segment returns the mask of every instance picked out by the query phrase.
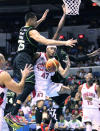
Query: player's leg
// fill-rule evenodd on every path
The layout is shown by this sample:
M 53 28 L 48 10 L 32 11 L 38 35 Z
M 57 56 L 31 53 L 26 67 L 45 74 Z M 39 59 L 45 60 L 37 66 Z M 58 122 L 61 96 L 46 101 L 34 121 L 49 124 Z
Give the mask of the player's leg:
M 44 104 L 44 100 L 45 100 L 45 94 L 46 94 L 46 91 L 45 90 L 42 90 L 42 88 L 40 88 L 40 86 L 35 86 L 35 89 L 36 89 L 36 95 L 35 98 L 33 98 L 33 101 L 35 100 L 36 102 L 37 109 L 36 109 L 36 114 L 35 114 L 35 117 L 36 117 L 36 129 L 37 131 L 41 131 L 41 122 L 42 122 L 42 109 Z M 34 104 L 32 101 L 31 106 L 33 106 L 32 103 Z M 41 90 L 40 90 L 41 89 Z
M 83 109 L 83 115 L 82 120 L 84 124 L 85 122 L 86 130 L 87 131 L 92 131 L 92 117 L 91 112 L 92 114 L 91 109 Z
M 100 111 L 97 107 L 97 109 L 92 109 L 92 119 L 93 117 L 92 124 L 92 129 L 99 131 L 100 129 Z M 94 114 L 95 111 L 95 116 Z
M 55 83 L 51 82 L 48 87 L 47 92 L 47 96 L 52 97 L 59 96 L 59 91 L 60 91 L 63 84 L 57 83 Z M 55 129 L 54 128 L 54 126 L 56 122 L 56 120 L 54 116 L 59 114 L 56 113 L 55 115 L 53 114 L 54 115 L 49 114 L 50 116 L 51 121 L 50 119 L 49 130 Z
M 85 123 L 86 127 L 86 131 L 92 131 L 92 126 L 91 122 L 87 122 Z
M 29 94 L 33 91 L 34 87 L 34 73 L 31 73 L 27 78 L 25 84 L 24 89 L 22 93 L 23 94 L 21 94 L 18 96 L 13 108 L 11 113 L 12 115 L 16 115 L 18 113 L 18 109 L 19 110 L 21 105 L 25 100 Z M 15 58 L 14 65 L 14 77 L 17 77 L 18 80 L 22 79 L 21 78 L 21 74 L 20 69 L 22 69 L 23 70 L 26 64 L 31 64 L 32 62 L 31 58 L 30 57 L 30 56 L 25 53 L 22 53 L 18 54 L 19 55 Z
M 11 112 L 12 115 L 17 115 L 19 108 L 20 110 L 21 105 L 26 99 L 31 92 L 32 92 L 34 87 L 33 83 L 29 82 L 26 82 L 23 90 L 22 94 L 18 95 L 18 96 L 15 103 Z
M 37 131 L 41 131 L 41 127 L 42 117 L 42 108 L 44 104 L 44 100 L 39 100 L 41 101 L 37 101 L 37 107 L 35 116 L 36 118 L 36 129 Z
M 71 92 L 71 88 L 70 90 L 69 86 L 66 86 L 62 85 L 60 91 L 57 93 L 62 94 L 69 94 L 70 96 Z
M 71 93 L 71 89 L 67 86 L 62 85 L 64 84 L 58 83 L 54 83 L 52 82 L 49 86 L 47 90 L 47 93 L 49 97 L 53 97 L 58 96 L 62 94 L 70 94 Z

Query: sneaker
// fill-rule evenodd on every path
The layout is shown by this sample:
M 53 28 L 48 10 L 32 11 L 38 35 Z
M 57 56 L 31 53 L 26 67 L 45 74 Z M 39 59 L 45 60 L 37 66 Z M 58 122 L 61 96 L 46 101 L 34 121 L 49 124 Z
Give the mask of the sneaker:
M 15 115 L 11 115 L 11 113 L 9 113 L 5 116 L 5 120 L 9 120 L 13 123 L 15 123 L 22 126 L 27 125 L 21 121 L 19 120 L 21 119 L 17 119 L 19 118 Z

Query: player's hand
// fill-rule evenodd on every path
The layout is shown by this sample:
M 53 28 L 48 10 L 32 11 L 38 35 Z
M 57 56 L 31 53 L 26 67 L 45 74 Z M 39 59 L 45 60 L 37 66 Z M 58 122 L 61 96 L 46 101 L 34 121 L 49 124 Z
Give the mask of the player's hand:
M 92 98 L 89 97 L 85 97 L 85 100 L 92 101 Z
M 100 54 L 100 48 L 98 49 L 93 52 L 87 55 L 90 57 L 92 57 Z
M 70 60 L 68 56 L 67 55 L 65 60 L 62 61 L 65 62 L 68 68 L 70 68 L 71 62 L 70 64 Z
M 43 15 L 41 19 L 44 20 L 45 20 L 49 11 L 49 9 L 46 9 L 46 10 Z
M 71 40 L 67 40 L 65 43 L 65 46 L 70 46 L 71 47 L 75 46 L 75 43 L 77 43 L 77 39 L 73 40 L 74 39 L 69 39 Z
M 25 70 L 21 70 L 22 76 L 24 78 L 26 78 L 32 71 L 33 73 L 33 65 L 31 63 L 29 66 L 27 63 L 24 69 Z

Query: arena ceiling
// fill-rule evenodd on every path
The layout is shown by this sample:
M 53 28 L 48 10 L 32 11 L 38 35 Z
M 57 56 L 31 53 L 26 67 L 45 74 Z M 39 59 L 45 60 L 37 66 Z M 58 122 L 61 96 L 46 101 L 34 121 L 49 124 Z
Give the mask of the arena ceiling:
M 61 18 L 62 13 L 62 9 L 61 6 L 63 2 L 61 1 L 63 0 L 0 0 L 0 18 L 1 16 L 4 17 L 5 15 L 9 17 L 9 18 L 12 17 L 22 17 L 23 15 L 24 14 L 29 11 L 33 11 L 37 14 L 38 14 L 39 18 L 42 15 L 45 10 L 45 9 L 49 8 L 50 10 L 50 12 L 48 16 L 50 17 L 48 18 L 53 20 L 53 19 L 55 20 L 51 22 L 49 19 L 49 21 L 49 22 L 54 24 L 55 26 L 59 18 Z M 91 0 L 82 0 L 82 2 L 80 8 L 80 15 L 78 17 L 78 21 L 79 21 L 81 25 L 81 21 L 82 23 L 84 19 L 89 19 L 85 22 L 91 21 L 93 18 L 100 19 L 100 7 L 92 7 L 92 3 Z M 73 17 L 69 17 L 70 20 L 73 20 L 73 18 Z M 75 16 L 74 19 L 76 19 L 77 22 L 77 16 L 76 18 Z M 68 24 L 67 21 L 66 23 Z
M 18 12 L 23 12 L 27 10 L 28 9 L 35 10 L 33 11 L 39 12 L 39 11 L 41 12 L 47 8 L 49 8 L 51 10 L 57 11 L 59 10 L 60 12 L 61 8 L 61 4 L 63 3 L 62 0 L 0 0 L 0 12 L 13 12 L 11 11 Z M 90 9 L 91 7 L 91 2 L 92 4 L 91 0 L 82 0 L 81 6 L 80 9 L 86 11 Z

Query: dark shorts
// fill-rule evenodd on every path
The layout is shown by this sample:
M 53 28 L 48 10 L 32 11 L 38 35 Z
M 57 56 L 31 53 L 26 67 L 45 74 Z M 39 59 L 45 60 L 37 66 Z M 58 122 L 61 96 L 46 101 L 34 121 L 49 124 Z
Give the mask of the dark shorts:
M 34 61 L 32 60 L 31 56 L 24 52 L 19 52 L 21 53 L 17 54 L 13 62 L 13 68 L 14 72 L 13 75 L 16 80 L 17 78 L 19 82 L 20 81 L 22 76 L 21 73 L 21 68 L 23 70 L 26 64 L 30 64 L 34 65 Z M 31 73 L 30 74 L 26 79 L 26 82 L 29 82 L 34 83 L 34 72 L 33 72 Z

